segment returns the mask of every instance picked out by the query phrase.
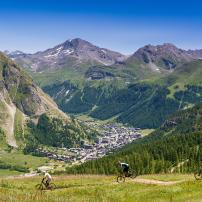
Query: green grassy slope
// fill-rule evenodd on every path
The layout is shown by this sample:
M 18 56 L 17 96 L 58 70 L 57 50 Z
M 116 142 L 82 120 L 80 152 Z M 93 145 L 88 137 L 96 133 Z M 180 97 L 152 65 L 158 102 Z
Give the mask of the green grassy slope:
M 42 87 L 53 84 L 58 81 L 63 81 L 68 80 L 73 82 L 77 84 L 83 83 L 81 82 L 85 80 L 84 79 L 78 72 L 71 71 L 67 69 L 61 69 L 53 71 L 48 71 L 40 73 L 36 72 L 29 72 L 29 73 L 37 84 Z
M 196 60 L 198 61 L 193 61 L 185 64 L 177 68 L 169 75 L 163 77 L 154 81 L 156 83 L 164 84 L 168 85 L 169 89 L 170 91 L 171 89 L 171 96 L 174 95 L 175 92 L 180 90 L 184 90 L 184 89 L 186 85 L 201 86 L 202 84 L 202 61 L 200 60 Z
M 122 66 L 115 65 L 113 66 L 93 66 L 93 68 L 91 64 L 83 64 L 80 66 L 76 67 L 65 67 L 60 69 L 52 70 L 48 70 L 41 72 L 33 72 L 31 71 L 26 69 L 26 70 L 32 77 L 36 83 L 42 87 L 47 86 L 53 84 L 57 81 L 63 81 L 67 80 L 76 84 L 83 82 L 85 82 L 86 78 L 86 73 L 90 74 L 91 71 L 92 73 L 96 67 L 100 71 L 106 72 L 112 75 L 116 78 L 119 78 L 123 80 L 130 81 L 137 81 L 145 79 L 150 79 L 159 78 L 160 74 L 154 72 L 145 66 L 143 65 L 141 68 L 141 64 L 137 62 L 132 62 L 134 63 L 127 63 L 126 65 Z
M 129 75 L 132 75 L 136 81 L 140 81 L 144 80 L 151 81 L 155 80 L 167 74 L 167 72 L 162 70 L 161 72 L 153 70 L 147 64 L 143 63 L 142 63 L 138 60 L 133 58 L 129 58 L 126 62 L 125 67 L 125 71 L 127 71 Z
M 183 82 L 185 84 L 192 84 L 201 85 L 202 83 L 202 60 L 199 60 L 195 61 L 185 64 L 179 68 L 178 68 L 169 76 L 176 78 L 176 82 Z
M 49 161 L 48 158 L 42 157 L 38 157 L 30 155 L 25 155 L 21 152 L 23 151 L 14 151 L 8 152 L 4 150 L 0 150 L 0 168 L 2 169 L 0 172 L 0 173 L 4 173 L 5 176 L 4 170 L 10 175 L 13 174 L 8 172 L 11 171 L 15 171 L 22 172 L 19 174 L 23 174 L 25 172 L 29 172 L 29 170 L 34 170 L 38 168 L 39 166 L 46 165 L 47 162 Z M 8 170 L 6 167 L 4 168 L 3 169 L 2 165 L 8 167 Z
M 114 177 L 98 176 L 58 176 L 54 177 L 54 181 L 58 188 L 52 191 L 45 191 L 41 193 L 35 190 L 35 185 L 41 181 L 39 177 L 23 179 L 24 178 L 16 179 L 5 179 L 1 181 L 0 186 L 0 197 L 2 201 L 13 202 L 18 201 L 23 202 L 27 201 L 32 202 L 63 202 L 70 201 L 81 202 L 79 201 L 98 202 L 102 201 L 113 202 L 117 201 L 122 202 L 138 202 L 142 201 L 149 202 L 164 202 L 173 201 L 180 202 L 191 201 L 195 202 L 200 200 L 202 196 L 201 188 L 202 182 L 193 180 L 193 176 L 191 180 L 172 185 L 166 186 L 161 185 L 143 184 L 131 181 L 121 184 L 115 183 Z M 180 178 L 185 176 L 179 176 Z

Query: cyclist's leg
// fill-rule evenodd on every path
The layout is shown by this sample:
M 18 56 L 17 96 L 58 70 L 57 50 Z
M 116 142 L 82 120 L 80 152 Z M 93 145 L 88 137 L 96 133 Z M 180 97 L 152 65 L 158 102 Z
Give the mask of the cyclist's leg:
M 129 173 L 129 167 L 126 167 L 126 171 L 128 178 L 130 174 Z
M 124 167 L 123 172 L 126 178 L 127 176 L 128 178 L 128 171 L 127 167 Z
M 45 182 L 46 187 L 50 186 L 49 185 L 48 180 L 48 178 Z
M 49 187 L 51 180 L 52 179 L 47 179 L 46 184 L 47 182 L 47 187 Z

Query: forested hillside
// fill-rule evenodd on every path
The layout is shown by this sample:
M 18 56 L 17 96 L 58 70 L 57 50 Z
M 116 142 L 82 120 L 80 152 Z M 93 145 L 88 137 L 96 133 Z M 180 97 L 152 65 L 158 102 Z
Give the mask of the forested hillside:
M 86 83 L 82 89 L 69 82 L 60 83 L 45 87 L 44 91 L 48 93 L 58 104 L 61 109 L 65 112 L 75 114 L 85 114 L 94 118 L 104 120 L 114 118 L 116 121 L 142 128 L 157 128 L 164 122 L 167 117 L 177 110 L 192 106 L 202 101 L 202 88 L 198 85 L 185 85 L 177 84 L 170 79 L 168 84 L 165 80 L 164 84 L 144 82 L 128 85 L 120 81 L 109 81 L 105 82 L 99 81 Z
M 127 162 L 140 174 L 151 173 L 159 173 L 170 172 L 172 167 L 174 172 L 189 172 L 193 171 L 200 165 L 202 158 L 202 103 L 192 108 L 178 112 L 165 121 L 163 125 L 158 129 L 150 135 L 139 140 L 129 145 L 127 145 L 119 151 L 114 151 L 114 153 L 100 159 L 82 164 L 82 165 L 70 168 L 66 171 L 69 173 L 101 173 L 108 174 L 117 173 L 117 163 L 119 160 Z M 184 165 L 176 169 L 174 168 L 180 163 Z
M 74 118 L 71 123 L 69 121 L 69 123 L 56 117 L 51 117 L 46 114 L 42 114 L 44 115 L 41 115 L 38 121 L 37 125 L 36 125 L 31 122 L 30 121 L 27 125 L 26 132 L 28 134 L 26 138 L 26 145 L 24 149 L 23 149 L 25 154 L 30 153 L 36 154 L 36 149 L 43 145 L 54 147 L 64 147 L 68 148 L 73 147 L 78 147 L 80 146 L 82 142 L 87 141 L 92 142 L 96 138 L 98 134 L 96 131 L 92 130 L 84 125 L 79 124 Z

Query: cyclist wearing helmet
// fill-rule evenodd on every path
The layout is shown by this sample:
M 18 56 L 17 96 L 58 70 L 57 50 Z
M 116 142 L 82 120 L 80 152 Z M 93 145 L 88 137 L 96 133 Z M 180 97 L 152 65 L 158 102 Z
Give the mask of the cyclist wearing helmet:
M 125 175 L 127 177 L 129 173 L 129 164 L 119 161 L 118 163 L 120 168 L 121 168 L 122 171 Z

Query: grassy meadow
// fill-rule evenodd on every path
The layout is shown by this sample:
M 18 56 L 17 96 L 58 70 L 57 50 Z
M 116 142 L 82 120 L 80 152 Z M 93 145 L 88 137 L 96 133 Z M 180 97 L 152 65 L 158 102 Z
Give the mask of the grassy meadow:
M 37 157 L 30 155 L 24 155 L 21 151 L 17 151 L 9 153 L 4 151 L 0 151 L 0 160 L 5 163 L 18 166 L 24 166 L 28 168 L 36 169 L 36 168 L 45 164 L 48 162 L 48 159 L 44 157 Z
M 195 202 L 202 201 L 202 181 L 196 181 L 192 175 L 185 175 L 172 174 L 168 175 L 150 175 L 140 176 L 135 180 L 128 179 L 125 183 L 117 183 L 114 176 L 90 175 L 64 176 L 66 175 L 54 176 L 54 182 L 57 186 L 56 190 L 38 191 L 35 189 L 35 185 L 40 182 L 42 176 L 40 176 L 29 178 L 2 178 L 0 181 L 0 201 L 4 202 L 64 202 L 68 201 L 75 202 L 121 202 L 140 202 L 138 201 L 151 202 L 153 201 L 158 202 L 170 201 L 181 202 L 186 202 L 184 201 Z M 167 185 L 147 184 L 138 182 L 138 179 L 159 180 L 177 182 L 176 184 Z

